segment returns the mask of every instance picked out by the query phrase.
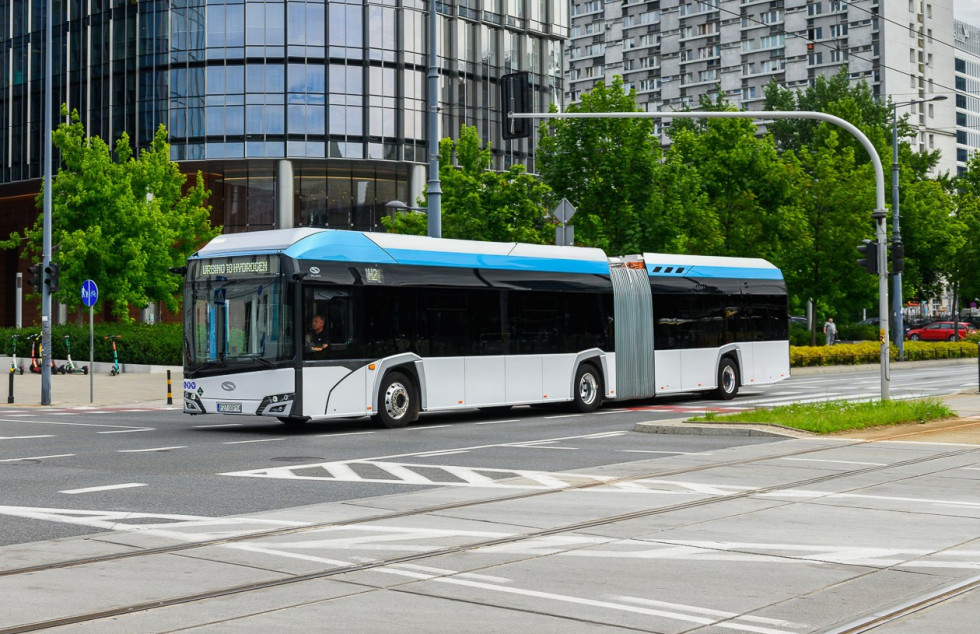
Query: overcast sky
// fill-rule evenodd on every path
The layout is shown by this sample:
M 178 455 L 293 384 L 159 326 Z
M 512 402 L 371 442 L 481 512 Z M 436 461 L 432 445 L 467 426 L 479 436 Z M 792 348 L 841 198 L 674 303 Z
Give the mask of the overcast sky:
M 980 26 L 980 0 L 954 0 L 954 15 L 955 19 L 966 22 L 976 26 Z

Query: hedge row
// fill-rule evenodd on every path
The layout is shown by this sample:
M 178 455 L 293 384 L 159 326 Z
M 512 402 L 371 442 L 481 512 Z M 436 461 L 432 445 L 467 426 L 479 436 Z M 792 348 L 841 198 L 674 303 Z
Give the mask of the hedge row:
M 844 365 L 850 365 L 868 363 L 878 363 L 880 359 L 880 344 L 874 340 L 850 344 L 839 344 L 832 346 L 790 346 L 790 361 L 792 367 Z M 905 341 L 904 347 L 906 361 L 965 358 L 975 358 L 979 355 L 976 341 L 940 342 Z M 898 354 L 894 344 L 889 344 L 890 360 L 897 360 Z
M 116 342 L 120 363 L 133 364 L 168 365 L 180 366 L 182 362 L 182 325 L 162 323 L 152 325 L 140 324 L 129 325 L 97 323 L 94 327 L 94 361 L 111 362 L 113 358 L 112 342 L 104 337 L 120 335 Z M 52 327 L 52 354 L 55 359 L 65 359 L 67 353 L 65 335 L 69 336 L 73 360 L 80 366 L 89 359 L 89 330 L 87 325 L 81 328 L 73 325 L 58 325 Z M 0 353 L 10 355 L 12 351 L 12 338 L 16 333 L 17 356 L 28 364 L 31 356 L 31 343 L 26 337 L 40 333 L 40 328 L 28 329 L 0 328 Z

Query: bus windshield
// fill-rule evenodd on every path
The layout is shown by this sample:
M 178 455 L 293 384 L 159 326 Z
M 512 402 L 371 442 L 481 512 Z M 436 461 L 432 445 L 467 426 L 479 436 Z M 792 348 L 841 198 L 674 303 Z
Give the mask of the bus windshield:
M 185 299 L 185 370 L 194 373 L 214 368 L 240 370 L 274 366 L 275 362 L 293 359 L 294 347 L 292 332 L 292 307 L 281 276 L 270 276 L 266 278 L 228 279 L 221 276 L 188 283 Z

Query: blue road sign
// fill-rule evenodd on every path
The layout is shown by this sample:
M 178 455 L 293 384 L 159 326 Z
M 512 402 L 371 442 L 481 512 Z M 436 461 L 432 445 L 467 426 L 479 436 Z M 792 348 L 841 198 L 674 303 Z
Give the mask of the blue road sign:
M 98 296 L 98 289 L 96 283 L 92 280 L 84 280 L 81 290 L 81 298 L 85 307 L 92 307 L 97 302 Z

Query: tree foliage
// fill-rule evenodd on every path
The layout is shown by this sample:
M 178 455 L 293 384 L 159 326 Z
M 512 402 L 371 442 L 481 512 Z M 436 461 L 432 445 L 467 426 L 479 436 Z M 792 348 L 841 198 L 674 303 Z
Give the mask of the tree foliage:
M 541 126 L 536 161 L 542 179 L 561 197 L 567 198 L 578 211 L 573 218 L 577 243 L 602 248 L 611 253 L 634 253 L 646 250 L 683 250 L 702 247 L 715 239 L 709 232 L 695 236 L 674 230 L 679 223 L 708 220 L 698 216 L 703 209 L 703 194 L 693 171 L 685 162 L 665 158 L 653 135 L 652 120 L 633 118 L 599 118 L 595 119 L 557 119 Z M 600 82 L 576 104 L 569 107 L 568 112 L 596 113 L 637 111 L 635 91 L 625 91 L 622 79 L 617 75 L 609 86 Z
M 170 267 L 182 266 L 193 250 L 220 233 L 220 228 L 211 228 L 202 174 L 198 173 L 195 184 L 184 191 L 188 180 L 171 160 L 166 128 L 160 125 L 150 146 L 135 156 L 125 133 L 117 140 L 114 159 L 107 144 L 99 137 L 87 137 L 77 111 L 70 113 L 63 105 L 62 116 L 68 118 L 53 132 L 53 144 L 61 153 L 62 164 L 52 182 L 52 260 L 61 266 L 60 289 L 53 298 L 73 308 L 81 304 L 79 289 L 85 279 L 92 279 L 99 285 L 100 299 L 106 301 L 115 317 L 128 322 L 130 306 L 140 308 L 159 301 L 172 311 L 178 310 L 182 278 L 169 272 Z M 2 245 L 8 249 L 24 242 L 27 255 L 36 262 L 41 260 L 43 245 L 43 216 L 39 216 L 33 226 L 25 229 L 23 238 L 16 232 Z M 43 191 L 37 195 L 37 206 L 42 207 Z
M 463 125 L 457 142 L 447 137 L 440 141 L 440 186 L 443 193 L 441 203 L 443 237 L 461 239 L 544 244 L 554 242 L 554 225 L 548 217 L 552 196 L 551 189 L 533 176 L 526 173 L 524 166 L 516 165 L 501 173 L 490 170 L 492 155 L 490 146 L 482 147 L 475 127 Z M 419 235 L 426 235 L 427 219 L 423 213 L 400 213 L 392 217 L 382 218 L 382 224 L 389 232 Z M 428 200 L 426 196 L 421 202 L 426 206 Z

